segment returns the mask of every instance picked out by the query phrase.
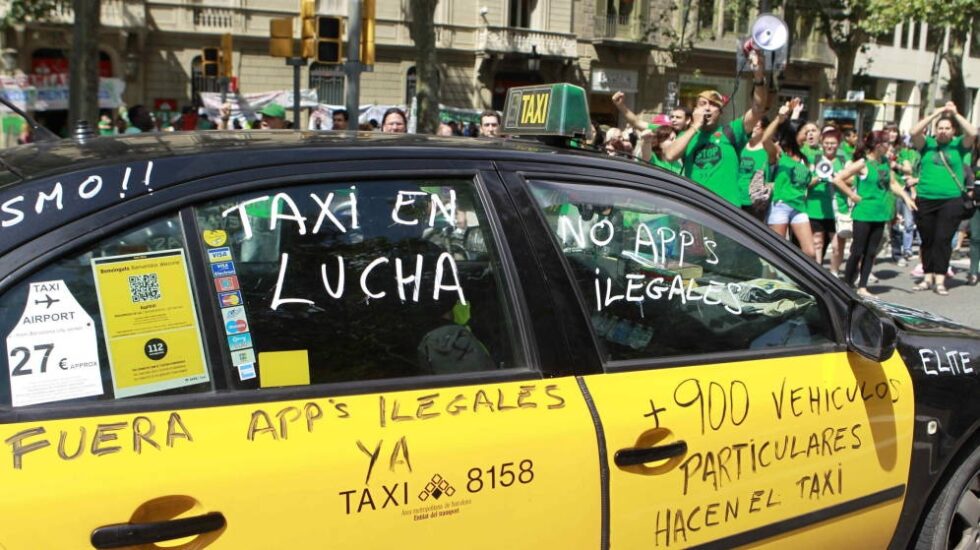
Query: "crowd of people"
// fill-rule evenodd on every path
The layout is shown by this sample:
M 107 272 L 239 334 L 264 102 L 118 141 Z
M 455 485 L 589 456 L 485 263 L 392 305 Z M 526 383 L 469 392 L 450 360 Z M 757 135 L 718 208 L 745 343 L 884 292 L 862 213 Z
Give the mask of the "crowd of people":
M 623 92 L 614 93 L 612 101 L 627 123 L 626 128 L 612 127 L 593 136 L 590 145 L 611 155 L 635 157 L 673 173 L 684 175 L 769 226 L 774 232 L 796 244 L 804 253 L 856 288 L 859 294 L 871 295 L 868 284 L 877 280 L 871 272 L 887 241 L 891 246 L 891 260 L 900 268 L 912 266 L 913 289 L 948 295 L 947 278 L 955 276 L 949 261 L 969 237 L 969 268 L 965 283 L 976 286 L 980 264 L 980 210 L 968 208 L 980 195 L 974 186 L 980 165 L 977 131 L 951 101 L 920 120 L 904 137 L 894 123 L 860 137 L 854 129 L 828 124 L 822 128 L 802 116 L 805 107 L 799 98 L 790 99 L 769 115 L 767 79 L 758 57 L 752 51 L 753 91 L 750 109 L 729 123 L 720 122 L 729 98 L 711 89 L 699 93 L 693 109 L 680 106 L 648 123 L 626 106 Z M 231 106 L 223 105 L 215 121 L 189 107 L 163 128 L 149 109 L 137 104 L 115 120 L 105 115 L 98 126 L 101 134 L 148 132 L 166 130 L 242 129 L 242 122 L 231 118 Z M 437 136 L 501 137 L 501 116 L 490 109 L 479 115 L 480 124 L 440 123 Z M 358 124 L 357 130 L 407 133 L 409 122 L 405 111 L 393 106 L 378 120 Z M 284 106 L 274 102 L 261 107 L 251 129 L 290 129 Z M 339 109 L 329 113 L 332 130 L 352 129 L 347 111 Z M 918 256 L 912 251 L 918 241 Z
M 803 103 L 798 97 L 780 105 L 771 118 L 767 114 L 767 84 L 764 72 L 754 60 L 753 100 L 750 109 L 730 123 L 720 124 L 720 115 L 728 100 L 715 90 L 700 92 L 693 111 L 681 106 L 646 123 L 626 106 L 623 93 L 616 92 L 611 99 L 628 124 L 627 128 L 609 128 L 595 145 L 611 155 L 630 155 L 674 173 L 685 175 L 751 215 L 783 237 L 791 240 L 806 254 L 857 289 L 858 294 L 870 296 L 869 283 L 877 281 L 871 270 L 887 243 L 891 245 L 891 260 L 899 267 L 912 266 L 913 289 L 948 296 L 947 278 L 955 276 L 949 261 L 969 238 L 969 268 L 965 283 L 976 286 L 980 261 L 980 211 L 970 207 L 980 195 L 974 186 L 980 165 L 977 131 L 950 101 L 921 120 L 904 137 L 894 123 L 860 137 L 854 129 L 828 124 L 822 128 L 802 117 Z M 918 240 L 918 256 L 912 251 Z
M 276 102 L 269 102 L 256 112 L 256 119 L 252 121 L 232 117 L 231 104 L 225 104 L 219 109 L 218 116 L 212 120 L 204 109 L 196 109 L 190 106 L 185 107 L 178 116 L 166 122 L 158 119 L 151 110 L 142 105 L 136 105 L 117 115 L 109 111 L 102 112 L 98 126 L 99 135 L 129 134 L 160 131 L 234 130 L 263 129 L 292 129 L 294 124 L 288 119 L 285 107 Z M 391 107 L 384 111 L 380 121 L 372 119 L 358 124 L 356 128 L 351 126 L 348 112 L 343 109 L 333 109 L 329 114 L 319 111 L 311 114 L 311 127 L 338 130 L 380 131 L 386 133 L 406 133 L 409 129 L 407 112 L 397 107 Z M 452 120 L 440 124 L 436 133 L 440 136 L 499 137 L 500 115 L 496 111 L 488 110 L 479 114 L 480 124 Z M 330 124 L 325 124 L 324 117 L 330 117 Z M 31 142 L 28 136 L 21 143 Z

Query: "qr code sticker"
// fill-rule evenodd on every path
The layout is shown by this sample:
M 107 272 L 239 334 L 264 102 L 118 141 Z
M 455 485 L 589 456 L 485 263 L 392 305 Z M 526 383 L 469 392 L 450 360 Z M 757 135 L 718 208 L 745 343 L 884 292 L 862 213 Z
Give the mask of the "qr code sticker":
M 129 276 L 129 284 L 131 296 L 131 301 L 135 303 L 153 301 L 161 299 L 161 295 L 157 273 L 150 273 L 141 275 L 133 275 Z

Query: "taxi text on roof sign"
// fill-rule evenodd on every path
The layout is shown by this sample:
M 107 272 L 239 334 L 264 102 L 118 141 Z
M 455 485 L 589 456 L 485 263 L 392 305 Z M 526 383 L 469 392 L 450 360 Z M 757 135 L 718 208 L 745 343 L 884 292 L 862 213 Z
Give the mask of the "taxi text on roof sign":
M 557 84 L 515 87 L 508 90 L 504 111 L 503 131 L 507 134 L 517 136 L 559 136 L 585 138 L 591 129 L 585 91 L 582 87 L 564 83 Z

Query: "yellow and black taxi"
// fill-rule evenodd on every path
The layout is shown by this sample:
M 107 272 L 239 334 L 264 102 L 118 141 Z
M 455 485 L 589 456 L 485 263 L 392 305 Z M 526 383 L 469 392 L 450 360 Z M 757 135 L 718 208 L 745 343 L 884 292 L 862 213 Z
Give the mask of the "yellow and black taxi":
M 521 140 L 463 140 L 371 134 L 270 131 L 154 134 L 41 142 L 0 152 L 0 342 L 6 367 L 0 382 L 0 549 L 203 548 L 729 548 L 754 544 L 800 548 L 975 548 L 980 530 L 980 332 L 925 313 L 861 299 L 758 223 L 686 180 L 639 163 Z M 516 90 L 503 118 L 507 132 L 582 138 L 588 126 L 582 89 L 559 85 Z

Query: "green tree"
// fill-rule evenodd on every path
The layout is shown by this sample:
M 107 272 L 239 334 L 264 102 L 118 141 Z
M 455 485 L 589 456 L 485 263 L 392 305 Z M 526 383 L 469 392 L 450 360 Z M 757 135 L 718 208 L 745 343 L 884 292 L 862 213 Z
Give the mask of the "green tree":
M 56 0 L 11 0 L 8 4 L 8 11 L 0 16 L 0 31 L 5 30 L 16 24 L 21 24 L 30 22 L 43 21 L 49 17 L 57 6 Z
M 893 27 L 900 19 L 897 14 L 891 11 L 884 13 L 877 12 L 878 4 L 884 2 L 894 2 L 898 0 L 787 0 L 785 4 L 788 20 L 793 21 L 798 17 L 814 21 L 826 39 L 828 45 L 837 57 L 837 71 L 834 90 L 836 98 L 843 98 L 848 90 L 852 88 L 856 58 L 874 38 Z
M 409 0 L 409 31 L 416 48 L 416 64 L 417 132 L 434 134 L 438 127 L 440 119 L 439 107 L 440 99 L 440 88 L 434 22 L 435 9 L 439 0 Z
M 976 0 L 944 0 L 940 1 L 930 0 L 873 0 L 873 8 L 877 18 L 882 18 L 886 24 L 890 21 L 898 21 L 910 19 L 927 23 L 931 32 L 935 29 L 941 31 L 947 27 L 949 31 L 948 48 L 937 53 L 947 65 L 949 73 L 948 87 L 951 99 L 962 113 L 968 108 L 968 97 L 964 77 L 964 52 L 967 39 L 975 24 L 980 24 L 980 3 Z

